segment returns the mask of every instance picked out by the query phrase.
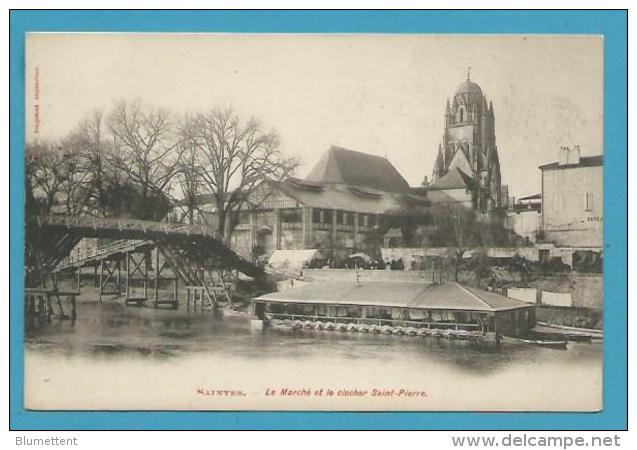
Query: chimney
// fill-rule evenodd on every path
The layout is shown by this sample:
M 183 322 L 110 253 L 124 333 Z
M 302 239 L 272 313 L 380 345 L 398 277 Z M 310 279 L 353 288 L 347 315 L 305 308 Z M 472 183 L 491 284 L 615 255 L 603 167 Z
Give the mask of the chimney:
M 560 165 L 564 165 L 568 164 L 568 157 L 570 150 L 569 148 L 565 146 L 561 146 L 559 150 L 558 157 L 558 164 Z
M 568 156 L 568 164 L 579 164 L 580 160 L 580 146 L 575 144 L 573 149 L 569 151 Z

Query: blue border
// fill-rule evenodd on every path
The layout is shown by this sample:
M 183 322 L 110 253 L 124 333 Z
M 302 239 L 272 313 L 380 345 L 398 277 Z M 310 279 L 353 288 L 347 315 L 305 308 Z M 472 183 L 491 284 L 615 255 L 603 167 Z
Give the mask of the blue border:
M 10 15 L 10 140 L 10 246 L 10 339 L 10 428 L 15 430 L 40 429 L 75 430 L 108 429 L 136 430 L 143 429 L 390 429 L 504 430 L 517 429 L 619 430 L 627 428 L 627 12 L 622 11 L 12 11 Z M 22 309 L 23 273 L 24 176 L 23 171 L 24 135 L 24 35 L 31 31 L 241 32 L 440 33 L 464 33 L 595 34 L 604 36 L 605 64 L 604 144 L 605 148 L 605 273 L 604 407 L 601 413 L 442 413 L 421 412 L 399 413 L 252 412 L 34 412 L 23 409 L 23 313 Z

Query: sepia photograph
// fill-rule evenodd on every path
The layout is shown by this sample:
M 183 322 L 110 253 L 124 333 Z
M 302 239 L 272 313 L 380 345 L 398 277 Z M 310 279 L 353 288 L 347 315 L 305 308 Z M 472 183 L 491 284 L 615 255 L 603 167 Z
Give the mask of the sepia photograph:
M 24 407 L 29 410 L 174 411 L 382 411 L 597 412 L 603 410 L 604 40 L 600 35 L 321 34 L 28 32 L 25 37 L 24 98 L 25 142 L 24 159 Z

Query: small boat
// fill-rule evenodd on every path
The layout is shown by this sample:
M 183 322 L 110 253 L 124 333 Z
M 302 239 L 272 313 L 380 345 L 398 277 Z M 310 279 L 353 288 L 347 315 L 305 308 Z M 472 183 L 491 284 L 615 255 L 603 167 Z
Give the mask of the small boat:
M 393 327 L 392 327 L 388 325 L 384 325 L 380 327 L 381 332 L 385 334 L 391 334 L 393 331 Z
M 334 330 L 335 328 L 335 324 L 332 322 L 326 322 L 324 325 L 324 329 L 327 330 Z
M 482 340 L 483 336 L 481 332 L 473 331 L 474 332 L 469 332 L 467 336 L 467 339 L 473 341 L 478 341 Z
M 314 329 L 316 330 L 320 330 L 324 329 L 325 325 L 323 322 L 318 321 L 314 323 Z
M 589 335 L 585 335 L 577 333 L 566 333 L 565 336 L 568 341 L 575 342 L 585 342 L 590 343 L 593 341 L 594 337 Z
M 441 336 L 448 339 L 455 339 L 455 332 L 454 330 L 446 329 L 441 331 Z
M 303 322 L 303 327 L 306 329 L 313 329 L 314 327 L 314 322 L 307 320 Z
M 430 336 L 431 334 L 430 330 L 426 328 L 419 328 L 416 333 L 418 337 L 419 336 Z
M 354 332 L 357 331 L 357 324 L 353 323 L 348 323 L 346 327 L 346 331 L 350 332 Z
M 528 344 L 536 345 L 549 348 L 563 349 L 567 349 L 567 340 L 547 340 L 531 339 L 517 338 L 517 340 L 523 343 Z
M 590 336 L 591 342 L 598 342 L 603 340 L 603 331 L 599 329 L 584 328 L 553 324 L 539 321 L 537 323 L 536 331 L 541 332 L 549 332 L 558 333 L 566 335 L 568 340 L 580 342 L 588 342 L 587 338 Z
M 342 332 L 347 331 L 347 324 L 343 323 L 338 323 L 335 325 L 335 329 Z
M 405 329 L 406 328 L 399 326 L 393 327 L 392 334 L 397 335 L 402 335 L 406 334 Z
M 456 330 L 455 334 L 457 339 L 465 340 L 468 339 L 469 333 L 468 331 L 464 330 Z
M 413 327 L 407 327 L 404 331 L 405 334 L 408 335 L 412 336 L 416 336 L 419 330 Z
M 524 337 L 520 336 L 516 337 L 510 336 L 501 336 L 502 341 L 506 343 L 515 343 L 531 345 L 535 345 L 548 348 L 567 350 L 567 341 L 564 337 L 549 335 L 544 336 L 535 334 L 530 334 Z
M 371 325 L 369 328 L 369 332 L 372 333 L 381 333 L 381 327 L 378 325 Z
M 436 329 L 431 329 L 429 335 L 433 337 L 441 337 L 442 335 L 440 330 Z
M 367 333 L 370 332 L 370 328 L 368 325 L 364 324 L 360 324 L 356 327 L 356 331 L 363 333 Z

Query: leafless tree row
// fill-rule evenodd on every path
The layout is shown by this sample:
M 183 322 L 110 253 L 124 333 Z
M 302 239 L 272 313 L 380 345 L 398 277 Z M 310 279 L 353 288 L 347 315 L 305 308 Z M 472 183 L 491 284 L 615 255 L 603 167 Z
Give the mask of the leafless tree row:
M 184 219 L 192 222 L 197 212 L 202 194 L 209 194 L 213 200 L 219 233 L 224 233 L 224 223 L 231 214 L 245 206 L 245 200 L 260 183 L 268 179 L 280 180 L 291 174 L 299 163 L 293 158 L 285 158 L 280 151 L 278 137 L 274 131 L 265 132 L 257 120 L 241 118 L 234 110 L 216 108 L 178 118 L 168 110 L 144 105 L 139 102 L 119 101 L 108 113 L 96 112 L 85 119 L 68 135 L 56 142 L 44 141 L 28 143 L 26 149 L 26 211 L 32 214 L 54 214 L 129 217 L 152 220 L 162 220 L 177 201 L 186 211 Z

